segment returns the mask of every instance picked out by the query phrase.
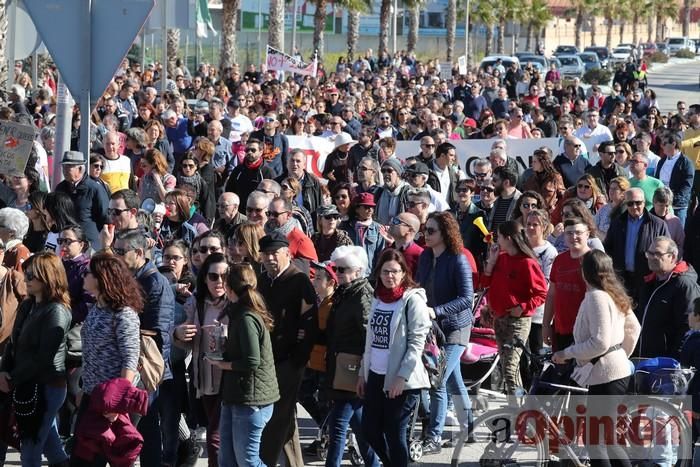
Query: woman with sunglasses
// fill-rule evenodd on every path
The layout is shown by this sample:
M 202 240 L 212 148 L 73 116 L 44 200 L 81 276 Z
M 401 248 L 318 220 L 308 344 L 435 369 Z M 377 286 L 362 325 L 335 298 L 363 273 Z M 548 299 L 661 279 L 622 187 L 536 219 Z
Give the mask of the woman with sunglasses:
M 101 174 L 104 167 L 104 161 L 101 156 L 96 154 L 90 157 L 89 174 L 89 178 L 96 183 L 105 190 L 108 197 L 111 197 L 111 191 L 108 184 L 101 178 Z
M 340 217 L 340 213 L 334 204 L 329 206 L 322 206 L 317 209 L 317 231 L 312 237 L 312 242 L 315 248 L 320 262 L 324 262 L 330 260 L 331 254 L 337 247 L 353 245 L 353 243 L 346 231 L 339 229 Z
M 506 388 L 506 394 L 513 395 L 517 388 L 523 387 L 520 371 L 520 361 L 523 349 L 509 345 L 516 337 L 525 342 L 529 335 L 531 324 L 531 317 L 539 306 L 544 304 L 547 294 L 547 283 L 534 252 L 528 243 L 521 225 L 514 221 L 508 221 L 499 225 L 497 243 L 491 247 L 482 278 L 482 286 L 489 287 L 487 295 L 495 319 L 494 327 Z
M 584 203 L 591 215 L 595 215 L 604 205 L 606 200 L 605 196 L 600 190 L 592 175 L 585 174 L 577 180 L 576 184 L 567 190 L 555 209 L 551 214 L 553 224 L 556 225 L 562 222 L 562 210 L 565 202 L 571 199 L 577 199 Z
M 173 277 L 174 289 L 176 300 L 179 304 L 184 305 L 185 301 L 191 296 L 194 289 L 196 279 L 190 270 L 188 265 L 189 255 L 189 250 L 186 244 L 180 240 L 174 240 L 164 244 L 162 259 L 162 265 L 170 267 L 170 273 Z
M 626 211 L 626 207 L 623 202 L 624 200 L 624 194 L 630 187 L 630 181 L 625 177 L 622 176 L 611 179 L 608 190 L 608 203 L 601 208 L 595 215 L 595 221 L 597 229 L 602 239 L 604 239 L 610 226 L 612 220 Z
M 625 176 L 630 177 L 631 175 L 629 169 L 629 162 L 633 155 L 632 148 L 628 142 L 620 142 L 615 145 L 615 161 L 619 166 L 623 168 Z
M 204 339 L 202 328 L 207 325 L 210 329 L 217 325 L 228 325 L 225 309 L 229 302 L 226 297 L 225 284 L 229 267 L 223 254 L 214 253 L 208 256 L 197 276 L 195 294 L 185 302 L 186 321 L 175 328 L 173 333 L 175 345 L 192 351 L 192 365 L 193 371 L 192 382 L 196 392 L 195 397 L 201 400 L 207 419 L 207 427 L 206 441 L 209 467 L 218 467 L 219 435 L 219 423 L 221 403 L 221 388 L 222 370 L 212 364 L 212 360 L 205 359 L 205 354 L 208 350 L 208 344 Z
M 168 193 L 165 198 L 166 214 L 161 227 L 160 234 L 164 241 L 179 240 L 183 240 L 186 244 L 191 245 L 195 237 L 209 230 L 207 221 L 201 214 L 197 213 L 190 196 L 183 190 L 177 189 Z
M 198 172 L 198 162 L 192 150 L 184 155 L 179 164 L 178 172 L 176 174 L 176 184 L 177 188 L 185 186 L 190 187 L 193 193 L 193 198 L 198 206 L 207 206 L 210 200 L 208 198 L 209 190 L 207 184 Z
M 534 191 L 525 191 L 517 201 L 514 209 L 514 213 L 521 213 L 518 217 L 513 219 L 523 226 L 525 225 L 527 216 L 531 211 L 544 208 L 545 204 L 544 200 L 540 194 Z
M 351 185 L 347 183 L 339 183 L 331 191 L 332 201 L 340 214 L 340 219 L 342 222 L 347 221 L 350 217 L 351 209 L 350 211 L 352 197 L 354 194 Z
M 21 436 L 20 456 L 22 467 L 39 467 L 42 463 L 42 453 L 52 465 L 67 465 L 68 456 L 64 450 L 57 429 L 56 416 L 66 397 L 67 391 L 65 359 L 66 355 L 65 338 L 71 322 L 70 302 L 66 275 L 60 260 L 55 254 L 45 252 L 33 256 L 25 262 L 25 281 L 28 297 L 19 307 L 13 329 L 10 344 L 6 347 L 0 368 L 0 391 L 6 393 L 11 391 Z
M 446 212 L 435 212 L 428 215 L 424 235 L 426 248 L 420 256 L 416 277 L 421 286 L 425 289 L 431 316 L 445 336 L 444 349 L 446 357 L 446 369 L 438 387 L 430 391 L 430 421 L 423 447 L 424 453 L 435 454 L 441 451 L 442 439 L 448 403 L 448 386 L 455 405 L 455 412 L 461 430 L 469 430 L 473 423 L 470 400 L 461 375 L 460 358 L 469 342 L 469 338 L 473 321 L 472 306 L 474 289 L 472 280 L 473 270 L 463 252 L 463 244 L 458 224 L 452 215 Z
M 87 253 L 90 245 L 84 232 L 79 226 L 70 226 L 62 230 L 58 238 L 58 254 L 62 259 L 63 265 L 68 279 L 69 291 L 73 320 L 73 324 L 82 323 L 87 315 L 89 309 L 94 302 L 94 298 L 84 290 L 84 279 L 89 270 L 90 255 Z

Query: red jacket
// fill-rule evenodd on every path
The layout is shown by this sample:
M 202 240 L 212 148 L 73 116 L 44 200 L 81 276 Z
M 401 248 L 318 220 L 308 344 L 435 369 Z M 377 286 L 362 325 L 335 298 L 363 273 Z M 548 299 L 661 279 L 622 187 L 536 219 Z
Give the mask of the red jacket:
M 315 248 L 311 239 L 298 228 L 293 228 L 286 237 L 289 242 L 289 250 L 292 258 L 300 258 L 309 260 L 318 261 L 318 257 Z
M 481 274 L 481 282 L 483 286 L 488 287 L 488 301 L 496 317 L 501 317 L 508 314 L 507 310 L 520 305 L 524 311 L 523 316 L 530 316 L 534 313 L 536 308 L 544 303 L 547 295 L 547 282 L 537 261 L 524 255 L 511 256 L 503 251 L 499 256 L 491 276 Z
M 131 382 L 123 378 L 116 378 L 96 386 L 90 395 L 89 408 L 81 415 L 76 431 L 76 439 L 74 454 L 79 458 L 90 461 L 94 459 L 97 454 L 104 456 L 112 467 L 130 467 L 138 458 L 143 442 L 143 438 L 130 420 L 129 413 L 146 414 L 148 407 L 148 395 L 147 391 L 133 387 Z M 117 419 L 113 422 L 104 417 L 104 413 L 118 413 Z

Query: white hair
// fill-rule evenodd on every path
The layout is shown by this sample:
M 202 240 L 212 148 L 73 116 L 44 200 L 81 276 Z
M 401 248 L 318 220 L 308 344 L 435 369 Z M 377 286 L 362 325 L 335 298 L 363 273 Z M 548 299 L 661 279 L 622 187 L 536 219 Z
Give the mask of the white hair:
M 368 257 L 366 252 L 363 247 L 351 245 L 349 246 L 341 246 L 336 248 L 331 255 L 331 261 L 336 262 L 342 260 L 348 267 L 360 269 L 360 273 L 363 277 L 367 274 L 368 268 Z
M 13 208 L 8 207 L 0 209 L 0 225 L 13 232 L 13 238 L 22 240 L 27 233 L 29 226 L 29 220 L 25 214 L 20 210 Z

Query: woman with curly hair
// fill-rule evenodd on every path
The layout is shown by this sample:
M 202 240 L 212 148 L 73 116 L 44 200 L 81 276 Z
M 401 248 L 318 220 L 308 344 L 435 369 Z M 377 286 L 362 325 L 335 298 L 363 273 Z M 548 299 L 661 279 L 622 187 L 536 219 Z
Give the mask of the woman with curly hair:
M 514 210 L 514 215 L 521 214 L 513 219 L 525 227 L 527 215 L 532 211 L 538 209 L 545 209 L 545 202 L 541 195 L 537 192 L 528 190 L 528 191 L 523 192 L 516 202 Z
M 332 202 L 335 204 L 340 215 L 341 221 L 347 221 L 351 216 L 351 201 L 354 196 L 354 193 L 350 184 L 348 183 L 338 183 L 331 191 Z
M 176 179 L 172 174 L 168 173 L 168 166 L 164 155 L 156 149 L 148 149 L 140 160 L 140 164 L 143 174 L 139 181 L 138 193 L 141 200 L 151 199 L 157 204 L 164 202 L 166 194 L 174 189 L 176 184 Z
M 436 321 L 445 336 L 444 348 L 446 356 L 446 368 L 439 386 L 431 392 L 430 422 L 423 447 L 424 453 L 438 453 L 441 449 L 441 438 L 444 427 L 447 408 L 447 385 L 454 400 L 455 410 L 461 429 L 468 430 L 472 424 L 471 404 L 461 375 L 460 358 L 468 344 L 473 318 L 472 312 L 473 290 L 472 276 L 474 272 L 463 252 L 463 243 L 457 221 L 449 212 L 433 212 L 428 217 L 424 233 L 426 247 L 419 259 L 416 277 L 418 282 L 426 291 L 431 318 Z
M 560 200 L 555 210 L 551 213 L 552 223 L 556 225 L 562 222 L 562 209 L 565 202 L 570 199 L 577 199 L 583 202 L 588 209 L 591 215 L 595 215 L 599 209 L 603 207 L 606 201 L 605 196 L 600 190 L 593 176 L 589 174 L 584 174 L 577 180 L 576 184 L 568 189 Z
M 557 171 L 552 162 L 554 158 L 552 151 L 549 147 L 543 146 L 534 151 L 532 159 L 531 167 L 526 170 L 521 177 L 522 181 L 520 187 L 521 191 L 531 190 L 539 193 L 544 196 L 543 190 L 546 183 L 554 181 L 557 194 L 563 194 L 565 187 L 561 174 Z

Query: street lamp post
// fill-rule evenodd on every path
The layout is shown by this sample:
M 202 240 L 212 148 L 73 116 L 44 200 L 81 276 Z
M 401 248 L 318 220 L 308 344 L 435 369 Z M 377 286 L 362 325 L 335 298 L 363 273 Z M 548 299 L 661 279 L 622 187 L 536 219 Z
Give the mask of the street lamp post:
M 465 27 L 465 56 L 467 63 L 468 68 L 470 63 L 469 46 L 469 32 L 470 10 L 470 0 L 466 0 L 466 4 Z

